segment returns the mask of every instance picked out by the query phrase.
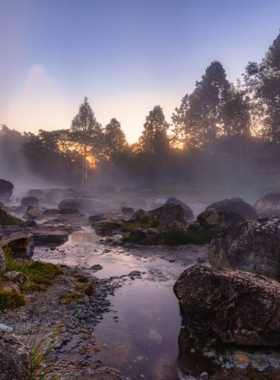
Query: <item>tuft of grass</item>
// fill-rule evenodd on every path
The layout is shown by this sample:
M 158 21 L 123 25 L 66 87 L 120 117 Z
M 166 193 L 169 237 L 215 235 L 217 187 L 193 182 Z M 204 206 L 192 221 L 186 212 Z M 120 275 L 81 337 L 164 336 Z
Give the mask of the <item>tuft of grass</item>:
M 60 296 L 60 299 L 64 301 L 62 302 L 66 305 L 77 302 L 77 300 L 84 297 L 84 294 L 83 294 L 79 292 L 73 292 L 71 293 L 67 293 Z
M 88 283 L 88 278 L 86 276 L 82 275 L 76 275 L 74 276 L 77 281 L 81 283 Z
M 46 364 L 46 361 L 51 353 L 53 352 L 63 325 L 61 323 L 54 327 L 51 334 L 45 334 L 41 329 L 41 325 L 39 328 L 31 337 L 28 342 L 31 349 L 31 373 L 28 380 L 58 380 L 58 378 L 51 375 L 52 372 L 63 360 L 58 363 L 53 361 Z
M 163 233 L 163 240 L 166 245 L 173 246 L 191 244 L 195 244 L 200 245 L 210 243 L 213 237 L 213 236 L 210 232 L 206 231 L 200 232 L 201 233 L 196 233 L 185 231 L 179 228 L 173 228 Z
M 62 269 L 54 264 L 37 261 L 32 261 L 20 262 L 17 260 L 12 258 L 11 254 L 8 249 L 4 251 L 7 271 L 18 271 L 22 272 L 27 275 L 32 283 L 37 284 L 48 284 L 58 275 L 63 273 Z M 30 285 L 31 290 L 32 285 Z
M 77 284 L 75 287 L 77 291 L 83 292 L 85 295 L 90 296 L 94 295 L 95 293 L 95 288 L 93 284 Z
M 0 287 L 0 310 L 7 309 L 11 309 L 22 306 L 26 304 L 26 300 L 23 294 L 18 293 L 16 290 L 10 290 L 12 291 L 1 289 Z

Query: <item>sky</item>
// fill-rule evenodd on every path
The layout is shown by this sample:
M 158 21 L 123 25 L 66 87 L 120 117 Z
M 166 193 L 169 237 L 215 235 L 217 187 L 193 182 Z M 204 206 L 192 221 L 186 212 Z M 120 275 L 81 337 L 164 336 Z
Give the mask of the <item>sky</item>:
M 193 91 L 196 81 L 200 79 L 211 62 L 217 60 L 223 64 L 229 80 L 233 82 L 240 78 L 248 62 L 261 60 L 280 31 L 280 0 L 87 0 L 0 0 L 0 124 L 6 124 L 10 129 L 36 133 L 41 129 L 49 130 L 69 128 L 86 95 L 98 121 L 105 127 L 113 117 L 119 120 L 129 142 L 136 142 L 141 133 L 146 117 L 155 105 L 159 105 L 163 108 L 167 121 L 171 122 L 171 116 L 185 94 Z

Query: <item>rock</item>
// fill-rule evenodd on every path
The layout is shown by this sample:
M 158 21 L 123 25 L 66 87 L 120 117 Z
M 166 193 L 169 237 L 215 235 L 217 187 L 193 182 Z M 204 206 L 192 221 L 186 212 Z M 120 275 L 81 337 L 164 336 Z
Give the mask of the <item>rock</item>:
M 31 233 L 33 234 L 34 244 L 37 245 L 43 245 L 47 244 L 58 245 L 63 243 L 67 241 L 70 233 L 73 232 L 73 228 L 70 226 L 66 226 L 59 224 L 61 225 L 39 225 L 37 229 L 31 229 Z
M 4 273 L 6 270 L 6 266 L 5 257 L 2 249 L 1 248 L 0 246 L 0 274 Z M 1 244 L 1 240 L 0 242 Z
M 121 211 L 125 214 L 131 216 L 134 214 L 135 210 L 133 208 L 129 207 L 122 207 Z
M 79 373 L 63 375 L 64 376 L 60 379 L 63 380 L 128 380 L 128 378 L 123 377 L 119 371 L 118 370 L 107 367 L 104 367 L 93 370 L 89 369 L 90 370 L 85 370 Z
M 29 205 L 31 206 L 28 206 L 27 210 L 23 217 L 25 219 L 35 219 L 41 216 L 40 212 L 39 207 L 34 205 Z
M 206 210 L 213 208 L 217 210 L 219 212 L 233 212 L 240 215 L 242 217 L 246 220 L 252 220 L 257 219 L 257 214 L 255 209 L 246 202 L 240 198 L 233 198 L 229 199 L 226 199 L 212 204 L 207 207 Z
M 60 211 L 57 209 L 48 209 L 43 211 L 43 216 L 53 215 L 58 214 L 60 214 Z
M 0 380 L 28 380 L 31 373 L 31 368 L 30 349 L 20 338 L 13 334 L 9 332 L 1 331 L 0 334 Z
M 4 208 L 4 203 L 2 202 L 0 202 L 0 208 Z
M 134 220 L 139 219 L 147 218 L 148 221 L 150 219 L 148 214 L 145 210 L 141 209 L 138 209 L 133 215 L 130 220 Z
M 141 208 L 145 208 L 147 207 L 147 203 L 145 199 L 141 198 L 136 198 L 132 200 L 131 205 L 132 207 L 137 209 Z
M 178 204 L 166 204 L 156 209 L 148 211 L 148 216 L 149 214 L 150 219 L 158 218 L 163 224 L 167 224 L 167 225 L 175 221 L 179 222 L 179 223 L 184 225 L 185 223 L 184 215 L 184 211 L 182 206 Z
M 203 229 L 199 222 L 195 221 L 197 222 L 190 223 L 187 228 L 188 232 L 193 233 L 200 233 L 204 230 Z
M 60 214 L 79 214 L 79 210 L 77 208 L 69 207 L 61 207 L 60 210 Z
M 28 196 L 30 197 L 25 197 L 21 199 L 21 206 L 26 206 L 33 205 L 38 206 L 39 204 L 39 200 L 38 198 L 33 196 Z
M 11 235 L 11 236 L 0 241 L 0 246 L 3 248 L 9 248 L 11 252 L 13 258 L 18 258 L 29 259 L 33 256 L 34 250 L 33 234 L 21 234 L 15 236 Z
M 2 281 L 1 284 L 1 289 L 9 292 L 17 292 L 15 293 L 20 294 L 20 290 L 19 285 L 11 281 L 7 280 L 6 281 Z M 0 378 L 1 380 L 1 376 Z
M 254 204 L 254 207 L 259 216 L 264 217 L 276 216 L 280 216 L 280 192 L 278 193 L 270 191 L 266 193 Z
M 150 246 L 148 245 L 158 245 L 163 244 L 162 239 L 162 237 L 160 231 L 152 228 L 144 229 L 138 228 L 131 231 L 127 239 L 127 242 L 133 244 Z
M 20 224 L 21 227 L 30 227 L 37 228 L 37 222 L 36 224 L 35 220 L 28 220 Z
M 174 286 L 174 291 L 179 301 L 182 318 L 182 324 L 188 328 L 195 339 L 199 337 L 208 340 L 217 337 L 224 343 L 233 343 L 241 345 L 257 346 L 261 345 L 268 346 L 280 346 L 280 284 L 266 277 L 246 272 L 217 269 L 195 265 L 182 273 Z
M 3 333 L 3 331 L 6 332 L 12 333 L 13 332 L 13 328 L 4 324 L 1 324 L 0 322 L 0 335 L 2 331 Z
M 102 268 L 104 267 L 99 264 L 96 264 L 92 266 L 91 265 L 90 269 L 96 271 L 104 269 Z
M 62 199 L 72 198 L 76 196 L 78 194 L 72 189 L 67 189 L 53 188 L 48 191 L 45 196 L 46 199 L 52 199 L 57 201 L 58 202 L 64 200 Z
M 96 215 L 94 215 L 89 217 L 89 222 L 91 226 L 95 224 L 96 223 L 106 220 L 107 218 L 103 216 L 100 214 Z
M 28 276 L 21 272 L 15 271 L 9 271 L 11 272 L 7 272 L 3 275 L 3 279 L 6 280 L 10 281 L 19 285 L 23 285 L 25 283 L 30 283 L 30 280 Z
M 35 197 L 39 199 L 45 198 L 43 197 L 47 194 L 45 192 L 39 189 L 32 189 L 28 191 L 27 196 L 30 197 Z
M 279 281 L 280 277 L 280 218 L 276 217 L 272 218 L 265 218 L 254 221 L 247 221 L 242 224 L 232 231 L 219 235 L 213 239 L 209 247 L 209 256 L 210 264 L 214 267 L 222 267 L 247 271 L 273 278 Z
M 194 215 L 192 209 L 187 205 L 183 202 L 174 197 L 171 197 L 167 199 L 166 204 L 178 204 L 182 206 L 184 211 L 184 217 L 187 219 L 193 219 L 194 217 Z
M 12 183 L 3 179 L 0 179 L 0 198 L 6 199 L 10 198 L 10 197 L 12 194 L 14 186 Z
M 241 216 L 235 212 L 227 211 L 218 211 L 213 208 L 207 208 L 206 210 L 197 216 L 197 219 L 202 228 L 213 233 L 218 233 L 232 229 L 240 223 L 244 222 L 246 220 Z
M 110 208 L 109 204 L 103 201 L 97 199 L 89 198 L 77 198 L 73 199 L 66 199 L 59 203 L 58 208 L 59 210 L 63 208 L 69 207 L 75 209 L 87 211 L 94 210 L 98 210 L 102 211 L 109 210 Z

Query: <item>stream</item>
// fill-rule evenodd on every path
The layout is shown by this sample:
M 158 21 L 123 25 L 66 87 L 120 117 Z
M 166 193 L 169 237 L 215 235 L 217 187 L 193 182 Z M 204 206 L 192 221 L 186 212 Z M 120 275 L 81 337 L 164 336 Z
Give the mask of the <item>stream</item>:
M 74 232 L 66 243 L 56 248 L 40 247 L 36 248 L 34 259 L 39 259 L 58 264 L 76 265 L 89 268 L 95 265 L 101 265 L 102 269 L 93 273 L 99 279 L 114 277 L 115 281 L 132 272 L 134 273 L 124 285 L 116 291 L 114 296 L 109 296 L 111 303 L 111 312 L 104 314 L 103 318 L 95 328 L 95 333 L 98 337 L 98 344 L 100 348 L 96 355 L 98 360 L 121 371 L 123 375 L 133 380 L 137 379 L 156 380 L 185 380 L 194 378 L 182 374 L 178 366 L 179 349 L 178 344 L 178 337 L 181 327 L 181 318 L 179 314 L 178 302 L 173 292 L 173 285 L 184 269 L 194 261 L 198 254 L 196 249 L 186 255 L 185 251 L 179 253 L 175 250 L 165 248 L 129 249 L 122 247 L 108 247 L 99 242 L 101 238 L 90 229 L 86 228 L 82 231 Z M 181 260 L 178 260 L 178 253 Z

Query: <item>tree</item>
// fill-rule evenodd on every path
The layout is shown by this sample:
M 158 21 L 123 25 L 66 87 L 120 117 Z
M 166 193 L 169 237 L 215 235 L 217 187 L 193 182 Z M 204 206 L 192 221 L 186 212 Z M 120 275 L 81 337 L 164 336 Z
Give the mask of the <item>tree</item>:
M 200 82 L 196 82 L 196 86 L 195 89 L 189 98 L 188 127 L 190 138 L 194 146 L 202 148 L 204 151 L 211 150 L 217 138 L 223 131 L 223 122 L 222 118 L 223 114 L 223 108 L 226 101 L 230 85 L 226 78 L 226 74 L 224 69 L 220 62 L 214 60 L 207 69 Z
M 74 118 L 71 125 L 73 140 L 79 143 L 81 147 L 81 152 L 83 156 L 83 183 L 85 184 L 87 177 L 87 158 L 90 152 L 97 158 L 102 148 L 102 142 L 103 138 L 101 125 L 97 121 L 93 112 L 88 102 L 87 96 L 84 100 L 79 109 L 79 112 Z
M 247 65 L 244 77 L 248 92 L 251 98 L 252 113 L 256 126 L 262 125 L 262 135 L 266 140 L 274 145 L 280 146 L 280 32 L 269 48 L 265 56 L 259 64 L 255 62 L 251 62 Z
M 167 130 L 169 129 L 169 125 L 166 121 L 162 108 L 156 105 L 146 118 L 146 121 L 144 125 L 144 130 L 139 140 L 139 144 L 142 151 L 153 153 L 157 153 L 161 154 L 166 152 L 169 148 L 169 141 L 167 135 Z
M 188 128 L 189 126 L 189 119 L 188 121 L 189 113 L 189 95 L 187 94 L 181 99 L 181 104 L 179 108 L 175 108 L 175 112 L 172 115 L 171 119 L 174 127 L 172 130 L 173 134 L 171 139 L 173 147 L 178 148 L 188 148 L 191 144 L 191 134 Z
M 124 150 L 127 145 L 126 138 L 124 133 L 121 128 L 121 124 L 114 118 L 113 118 L 108 125 L 106 125 L 104 132 L 104 150 L 105 156 L 106 156 L 110 159 L 111 159 L 118 154 L 123 153 Z
M 48 131 L 40 130 L 38 135 L 31 134 L 25 135 L 28 140 L 22 147 L 22 151 L 26 158 L 41 161 L 42 156 L 45 161 L 48 160 L 48 156 L 53 157 L 63 162 L 71 184 L 74 178 L 74 168 L 80 165 L 81 161 L 80 160 L 81 156 L 79 152 L 79 142 L 73 140 L 73 132 L 69 129 L 67 130 L 62 130 Z

